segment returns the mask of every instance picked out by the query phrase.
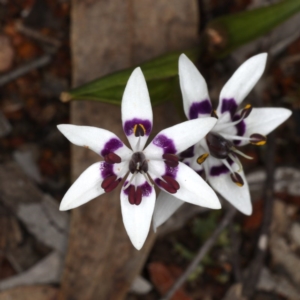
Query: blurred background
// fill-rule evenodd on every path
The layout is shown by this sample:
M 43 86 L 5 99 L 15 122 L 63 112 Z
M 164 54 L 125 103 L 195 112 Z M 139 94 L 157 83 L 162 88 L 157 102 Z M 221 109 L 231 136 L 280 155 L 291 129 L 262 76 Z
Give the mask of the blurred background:
M 124 229 L 120 212 L 119 191 L 102 197 L 70 212 L 59 212 L 58 207 L 63 196 L 71 184 L 86 167 L 100 158 L 87 150 L 74 147 L 58 132 L 56 125 L 63 123 L 98 126 L 112 131 L 125 139 L 122 133 L 119 102 L 124 88 L 122 80 L 116 85 L 113 79 L 108 79 L 111 85 L 105 92 L 85 86 L 81 89 L 69 90 L 102 76 L 141 64 L 144 71 L 154 66 L 150 59 L 170 52 L 175 53 L 163 59 L 173 63 L 160 65 L 162 77 L 147 78 L 154 107 L 154 134 L 166 127 L 185 120 L 177 75 L 177 60 L 181 52 L 190 53 L 207 81 L 212 101 L 216 107 L 220 90 L 240 64 L 253 54 L 269 52 L 268 64 L 265 73 L 246 100 L 255 107 L 286 107 L 293 111 L 292 117 L 276 130 L 265 147 L 246 146 L 242 151 L 255 159 L 242 161 L 250 184 L 254 213 L 248 217 L 236 212 L 216 237 L 210 249 L 171 299 L 232 300 L 300 299 L 300 171 L 299 167 L 300 139 L 300 72 L 300 0 L 289 0 L 290 9 L 267 10 L 282 1 L 250 0 L 137 1 L 67 0 L 0 0 L 0 100 L 0 300 L 101 299 L 160 299 L 183 273 L 231 209 L 225 201 L 221 211 L 212 211 L 185 204 L 155 235 L 152 231 L 142 251 L 135 251 Z M 249 17 L 242 15 L 223 23 L 215 21 L 225 16 L 256 10 L 259 12 Z M 263 235 L 266 247 L 260 242 Z M 90 99 L 97 101 L 80 101 Z

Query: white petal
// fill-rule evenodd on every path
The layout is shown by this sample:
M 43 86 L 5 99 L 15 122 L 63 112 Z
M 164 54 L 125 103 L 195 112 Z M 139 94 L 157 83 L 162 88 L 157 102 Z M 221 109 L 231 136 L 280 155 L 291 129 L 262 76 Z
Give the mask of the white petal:
M 265 68 L 267 57 L 267 53 L 263 53 L 252 57 L 240 66 L 225 85 L 221 91 L 220 96 L 219 105 L 217 109 L 217 113 L 220 117 L 223 113 L 228 117 L 230 112 L 231 115 L 235 113 L 237 107 L 244 99 L 249 93 L 263 74 Z
M 208 118 L 201 118 L 188 121 L 181 123 L 163 130 L 159 133 L 147 147 L 144 151 L 147 158 L 154 158 L 161 157 L 165 153 L 177 154 L 183 151 L 201 140 L 213 127 L 216 124 L 217 120 L 216 118 L 206 117 Z
M 218 176 L 208 176 L 209 182 L 214 189 L 228 201 L 237 209 L 243 213 L 247 215 L 251 215 L 252 211 L 252 207 L 251 198 L 247 181 L 243 172 L 239 172 L 244 181 L 244 184 L 241 188 L 232 182 L 229 172 L 228 174 L 222 174 Z
M 76 145 L 85 147 L 90 149 L 102 156 L 106 155 L 110 152 L 113 152 L 121 157 L 126 158 L 131 155 L 132 151 L 125 145 L 123 143 L 116 135 L 109 131 L 104 129 L 94 127 L 86 126 L 79 126 L 66 124 L 62 124 L 57 126 L 57 127 L 66 138 L 71 142 Z
M 213 209 L 217 209 L 222 208 L 218 199 L 215 193 L 203 179 L 194 171 L 183 163 L 179 162 L 178 167 L 173 168 L 167 167 L 163 161 L 150 161 L 148 165 L 149 169 L 149 173 L 155 182 L 161 189 L 165 191 L 159 184 L 162 176 L 165 175 L 169 176 L 173 178 L 178 182 L 180 187 L 175 194 L 170 194 L 173 196 L 183 201 L 197 205 Z
M 125 190 L 121 189 L 121 203 L 122 215 L 125 228 L 130 239 L 132 243 L 137 250 L 140 250 L 144 243 L 148 234 L 154 209 L 156 196 L 154 187 L 149 188 L 149 184 L 143 191 L 143 195 L 141 203 L 138 205 L 133 205 L 129 203 L 128 196 Z M 144 176 L 139 173 L 135 176 L 133 184 L 137 186 L 144 187 L 148 184 L 145 180 Z
M 250 114 L 244 121 L 246 125 L 246 129 L 245 136 L 248 137 L 253 134 L 256 133 L 264 135 L 267 135 L 284 122 L 290 117 L 292 113 L 290 110 L 283 108 L 253 108 Z M 249 142 L 241 141 L 240 146 L 248 143 Z
M 186 115 L 188 119 L 194 119 L 200 117 L 207 117 L 211 115 L 212 107 L 210 99 L 208 94 L 207 85 L 205 80 L 191 60 L 184 54 L 181 54 L 179 60 L 179 74 L 180 84 L 183 100 L 184 110 Z
M 157 229 L 160 225 L 161 225 L 173 215 L 184 203 L 184 202 L 169 194 L 163 191 L 161 191 L 156 201 L 156 203 L 153 215 L 153 226 L 155 233 Z
M 84 204 L 100 195 L 104 193 L 104 190 L 100 187 L 103 180 L 101 174 L 100 167 L 102 162 L 99 162 L 92 165 L 84 171 L 69 189 L 63 198 L 59 210 L 67 210 L 72 209 Z
M 134 151 L 143 149 L 145 144 L 152 129 L 153 119 L 152 109 L 148 90 L 146 82 L 143 74 L 140 68 L 138 66 L 132 73 L 128 81 L 123 95 L 121 112 L 122 110 L 122 118 L 123 128 L 132 148 Z M 139 149 L 137 149 L 137 143 L 139 138 L 136 137 L 134 133 L 134 126 L 140 124 L 145 131 L 145 135 L 140 137 L 140 142 Z

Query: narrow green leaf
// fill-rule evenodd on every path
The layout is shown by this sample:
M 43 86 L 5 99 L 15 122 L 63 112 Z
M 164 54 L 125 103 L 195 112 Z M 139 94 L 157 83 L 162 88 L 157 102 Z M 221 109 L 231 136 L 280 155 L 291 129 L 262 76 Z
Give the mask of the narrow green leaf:
M 215 57 L 223 57 L 227 55 L 237 48 L 265 34 L 276 27 L 276 26 L 285 21 L 300 10 L 300 0 L 285 0 L 276 4 L 249 11 L 245 11 L 219 18 L 213 21 L 208 25 L 207 32 L 210 37 L 210 45 L 213 49 L 215 43 Z

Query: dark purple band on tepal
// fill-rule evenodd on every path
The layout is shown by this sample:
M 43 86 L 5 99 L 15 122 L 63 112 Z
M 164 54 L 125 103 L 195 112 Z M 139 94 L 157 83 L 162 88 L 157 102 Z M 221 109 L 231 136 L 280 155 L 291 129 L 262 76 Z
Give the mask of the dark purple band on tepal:
M 173 140 L 162 134 L 160 134 L 156 136 L 152 142 L 155 146 L 162 148 L 163 152 L 166 153 L 172 154 L 176 154 L 177 151 L 174 144 Z
M 200 102 L 194 102 L 191 106 L 189 112 L 189 119 L 197 119 L 199 115 L 204 114 L 211 114 L 212 108 L 212 106 L 210 100 L 207 99 Z
M 234 98 L 230 98 L 232 99 L 222 99 L 221 112 L 222 114 L 226 112 L 229 112 L 231 116 L 232 119 L 233 117 L 236 112 L 238 106 Z
M 226 174 L 230 172 L 229 171 L 227 167 L 223 164 L 219 166 L 215 166 L 210 169 L 210 176 L 218 176 L 222 174 Z
M 101 175 L 103 179 L 108 177 L 109 176 L 116 175 L 113 170 L 113 166 L 115 165 L 107 163 L 106 162 L 102 162 L 100 165 L 100 169 Z
M 150 183 L 146 182 L 141 185 L 136 186 L 136 188 L 141 188 L 142 192 L 142 196 L 145 197 L 149 197 L 152 192 L 152 187 L 148 184 Z M 125 195 L 128 195 L 129 193 L 129 191 L 132 185 L 128 185 L 130 186 L 128 187 L 124 190 L 123 191 Z M 127 186 L 125 185 L 129 182 L 127 181 L 125 181 L 124 185 Z
M 242 121 L 235 125 L 235 126 L 237 130 L 237 131 L 236 135 L 238 136 L 242 136 L 240 137 L 244 136 L 244 135 L 246 131 L 246 124 L 243 119 Z M 240 115 L 236 115 L 233 117 L 233 121 L 236 121 L 240 119 L 241 117 Z M 234 144 L 237 145 L 238 145 L 242 142 L 238 140 L 234 140 Z
M 122 141 L 116 138 L 112 138 L 105 144 L 100 154 L 104 157 L 104 156 L 109 154 L 110 152 L 114 152 L 118 149 L 122 147 L 123 147 L 123 145 Z
M 144 120 L 136 118 L 134 118 L 134 119 L 126 121 L 124 124 L 124 131 L 127 136 L 129 136 L 134 133 L 134 129 L 135 125 L 139 125 L 140 124 L 144 127 L 145 131 L 145 133 L 148 137 L 150 135 L 152 128 L 152 122 L 151 122 L 148 120 Z

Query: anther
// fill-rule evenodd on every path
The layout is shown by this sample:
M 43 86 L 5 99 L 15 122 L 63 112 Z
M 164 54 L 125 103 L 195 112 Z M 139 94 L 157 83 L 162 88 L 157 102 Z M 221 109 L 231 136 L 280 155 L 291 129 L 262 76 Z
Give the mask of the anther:
M 105 162 L 106 162 L 110 164 L 120 163 L 121 162 L 121 158 L 113 152 L 111 152 L 106 155 L 104 157 Z
M 161 177 L 171 186 L 177 191 L 180 187 L 179 183 L 173 178 L 169 176 L 165 175 Z
M 141 124 L 135 124 L 133 130 L 134 134 L 136 137 L 143 136 L 146 134 L 146 131 L 145 127 Z
M 218 119 L 218 116 L 215 110 L 212 110 L 211 113 L 211 117 L 213 117 L 217 119 Z
M 162 155 L 163 159 L 165 159 L 165 163 L 170 167 L 177 167 L 179 163 L 179 158 L 175 155 L 167 153 Z
M 206 154 L 203 154 L 197 158 L 197 162 L 198 164 L 202 164 L 207 158 L 209 155 L 209 153 L 204 153 Z
M 116 175 L 112 175 L 107 177 L 103 180 L 103 181 L 101 185 L 101 187 L 106 191 L 104 192 L 109 192 L 116 188 L 118 185 L 120 181 L 116 179 L 118 178 L 117 177 Z
M 241 113 L 241 118 L 243 119 L 247 118 L 250 114 L 252 110 L 252 106 L 249 104 L 247 104 L 244 108 Z
M 244 184 L 244 182 L 242 178 L 237 172 L 233 172 L 232 174 L 231 172 L 231 176 L 230 174 L 232 180 L 237 186 L 242 187 Z
M 261 146 L 266 144 L 267 138 L 266 136 L 259 134 L 252 134 L 250 137 L 250 143 L 258 146 Z
M 128 197 L 129 203 L 133 205 L 139 205 L 141 203 L 142 199 L 142 191 L 141 187 L 137 187 L 137 188 L 133 185 L 132 184 L 129 188 L 129 192 Z

